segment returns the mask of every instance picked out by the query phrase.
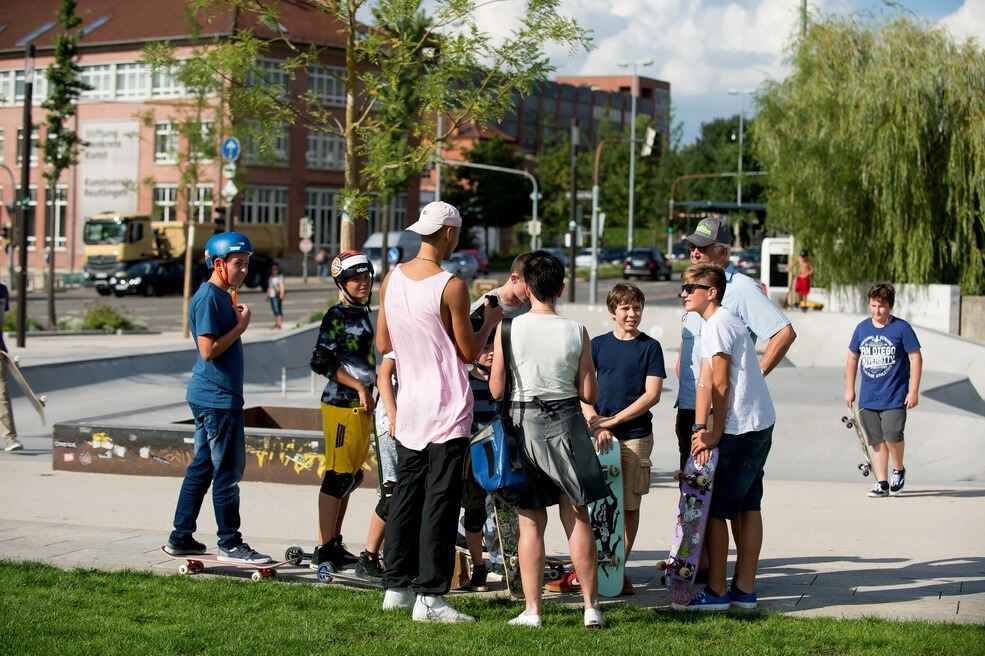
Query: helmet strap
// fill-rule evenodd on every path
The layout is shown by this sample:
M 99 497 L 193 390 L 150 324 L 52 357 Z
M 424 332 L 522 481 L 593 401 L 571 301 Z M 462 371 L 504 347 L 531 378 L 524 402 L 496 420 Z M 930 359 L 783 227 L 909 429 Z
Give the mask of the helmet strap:
M 335 280 L 335 284 L 336 284 L 347 303 L 352 306 L 357 306 L 369 307 L 372 300 L 372 290 L 364 301 L 358 301 L 349 294 L 345 287 L 345 283 L 341 283 L 337 280 Z

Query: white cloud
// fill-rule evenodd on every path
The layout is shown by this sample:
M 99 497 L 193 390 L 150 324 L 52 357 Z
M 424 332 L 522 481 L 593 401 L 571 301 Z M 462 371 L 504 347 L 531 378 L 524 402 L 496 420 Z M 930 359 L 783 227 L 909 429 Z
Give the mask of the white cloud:
M 985 0 L 965 0 L 964 4 L 955 12 L 941 19 L 940 23 L 948 29 L 955 39 L 961 41 L 969 37 L 977 39 L 979 47 L 985 46 Z

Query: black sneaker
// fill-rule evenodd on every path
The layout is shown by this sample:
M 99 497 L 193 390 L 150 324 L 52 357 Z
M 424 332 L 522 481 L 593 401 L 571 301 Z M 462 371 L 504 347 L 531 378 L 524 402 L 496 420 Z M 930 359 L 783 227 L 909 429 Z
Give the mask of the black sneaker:
M 342 536 L 337 536 L 326 544 L 315 547 L 310 564 L 311 569 L 317 570 L 322 564 L 329 563 L 336 571 L 352 565 L 358 562 L 359 558 L 347 551 L 342 543 Z
M 872 489 L 868 492 L 868 496 L 873 498 L 888 497 L 890 493 L 889 490 L 889 484 L 885 481 L 875 483 Z
M 901 470 L 893 469 L 891 480 L 889 487 L 889 494 L 893 496 L 900 494 L 904 486 L 905 480 L 905 469 Z
M 484 562 L 473 567 L 471 576 L 469 581 L 463 588 L 463 590 L 483 592 L 488 590 L 487 579 L 488 570 Z
M 170 555 L 175 556 L 202 555 L 206 553 L 207 549 L 206 545 L 195 540 L 191 537 L 177 544 L 170 541 L 164 547 L 164 551 Z
M 384 571 L 381 563 L 379 554 L 374 554 L 366 551 L 362 551 L 355 566 L 355 574 L 362 577 L 367 578 L 381 579 Z

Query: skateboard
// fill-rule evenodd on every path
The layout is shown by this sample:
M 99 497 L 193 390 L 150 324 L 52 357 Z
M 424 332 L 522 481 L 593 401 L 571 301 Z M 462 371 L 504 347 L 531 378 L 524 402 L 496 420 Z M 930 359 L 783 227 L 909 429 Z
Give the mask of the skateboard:
M 841 420 L 845 427 L 849 429 L 854 428 L 862 450 L 865 462 L 859 464 L 858 468 L 862 473 L 863 476 L 868 476 L 873 468 L 871 456 L 868 447 L 867 436 L 859 418 L 856 406 L 853 404 L 851 407 L 852 416 L 843 416 Z
M 515 506 L 497 501 L 493 504 L 495 509 L 494 515 L 498 544 L 503 563 L 504 577 L 508 593 L 512 596 L 522 596 L 518 552 L 519 530 L 519 519 L 517 510 Z
M 310 563 L 314 553 L 305 551 L 301 546 L 291 546 L 285 550 L 284 558 L 288 560 L 297 560 L 299 564 L 306 562 Z
M 44 410 L 47 398 L 43 395 L 39 397 L 33 391 L 20 370 L 18 364 L 20 360 L 19 356 L 11 357 L 7 351 L 0 350 L 0 357 L 3 357 L 8 362 L 10 371 L 15 380 L 38 414 L 44 426 L 46 422 Z
M 353 587 L 373 589 L 384 589 L 382 579 L 366 578 L 338 571 L 329 563 L 321 564 L 316 572 L 317 578 L 319 582 L 326 583 L 336 582 Z
M 625 539 L 623 497 L 623 484 L 620 455 L 620 446 L 618 440 L 613 439 L 611 448 L 606 454 L 599 453 L 598 457 L 608 492 L 606 496 L 589 504 L 588 509 L 593 531 L 595 536 L 598 555 L 598 595 L 609 597 L 619 596 L 623 590 L 625 558 Z
M 659 569 L 666 570 L 671 603 L 682 605 L 689 604 L 693 595 L 692 589 L 697 573 L 708 516 L 715 472 L 718 461 L 718 448 L 711 449 L 709 461 L 702 467 L 697 466 L 693 455 L 689 457 L 684 470 L 675 472 L 675 478 L 680 481 L 680 496 L 677 515 L 669 558 L 657 563 Z
M 298 566 L 300 562 L 297 558 L 285 560 L 280 562 L 272 562 L 260 564 L 220 561 L 217 554 L 208 553 L 204 554 L 176 556 L 168 553 L 162 545 L 160 551 L 171 560 L 185 560 L 186 564 L 179 565 L 178 572 L 183 575 L 192 575 L 205 570 L 205 563 L 209 563 L 215 566 L 225 566 L 239 568 L 247 568 L 255 570 L 251 576 L 253 581 L 259 581 L 270 578 L 275 578 L 277 569 L 286 565 Z

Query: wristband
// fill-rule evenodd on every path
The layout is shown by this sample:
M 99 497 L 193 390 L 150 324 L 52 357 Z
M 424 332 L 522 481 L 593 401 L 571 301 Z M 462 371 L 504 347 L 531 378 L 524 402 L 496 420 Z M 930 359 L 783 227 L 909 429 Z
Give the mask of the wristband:
M 703 430 L 707 429 L 707 424 L 698 424 L 696 423 L 691 426 L 692 433 L 695 433 L 699 431 L 699 430 Z

